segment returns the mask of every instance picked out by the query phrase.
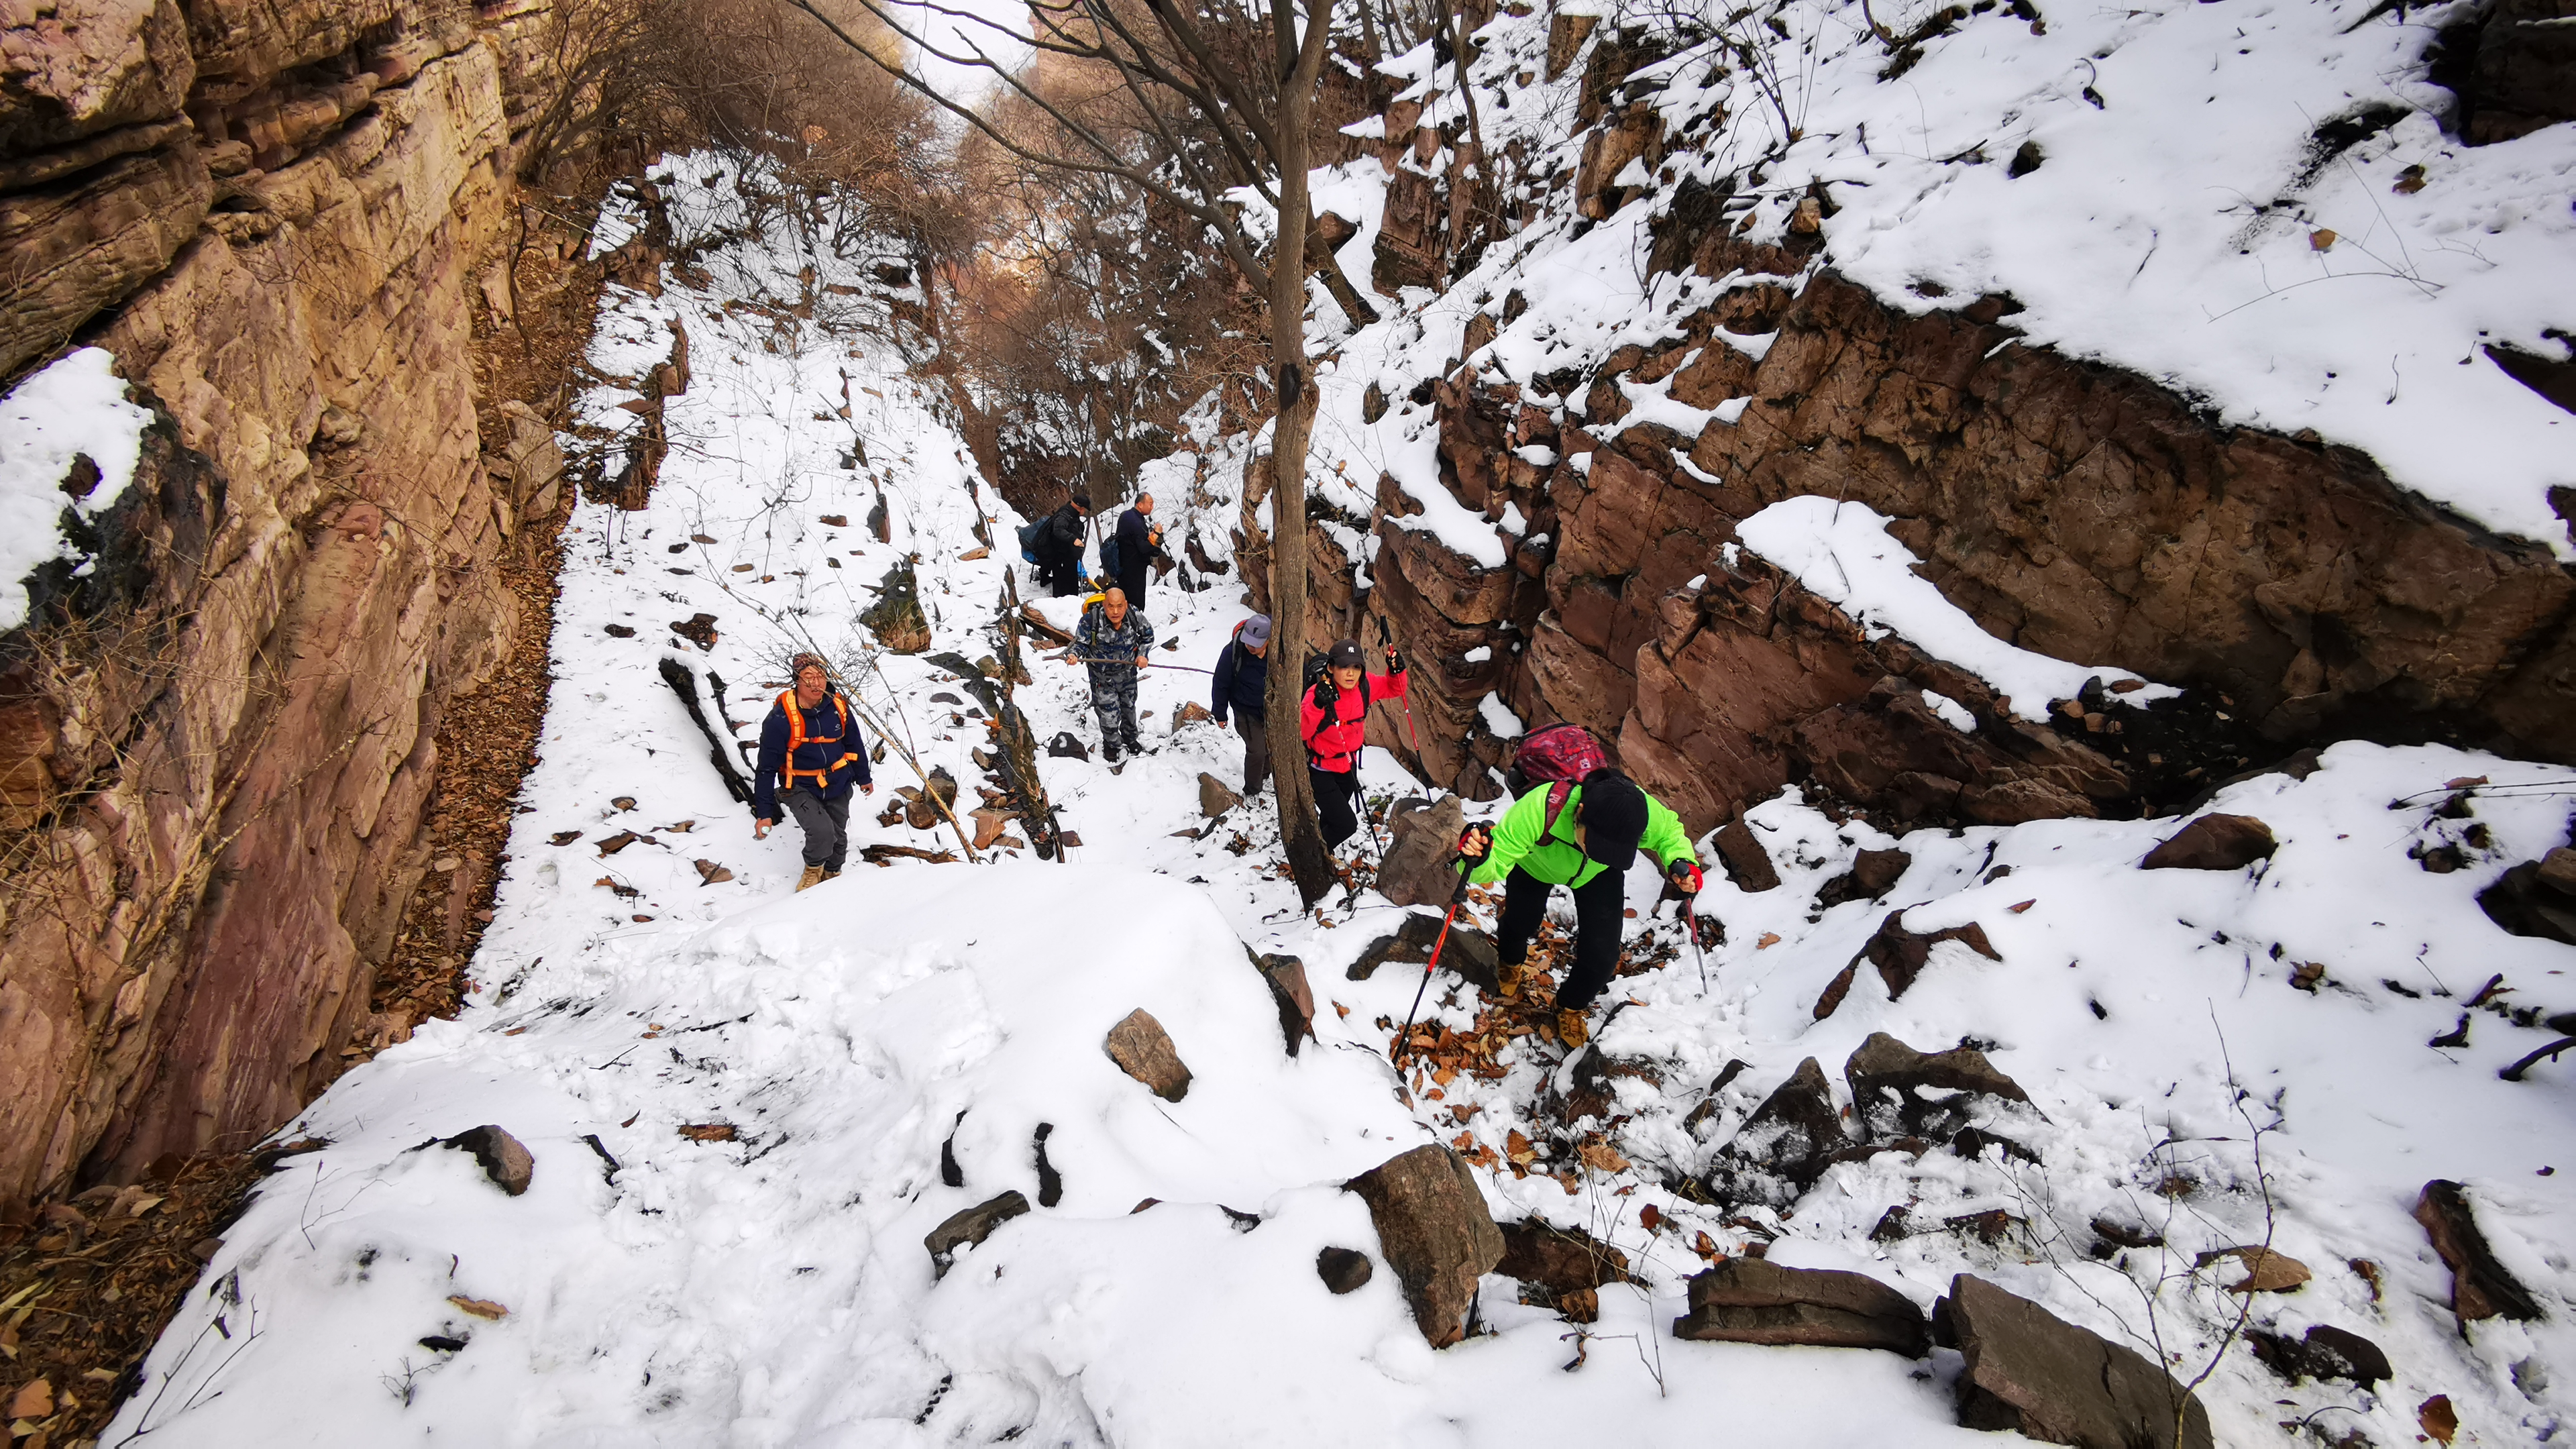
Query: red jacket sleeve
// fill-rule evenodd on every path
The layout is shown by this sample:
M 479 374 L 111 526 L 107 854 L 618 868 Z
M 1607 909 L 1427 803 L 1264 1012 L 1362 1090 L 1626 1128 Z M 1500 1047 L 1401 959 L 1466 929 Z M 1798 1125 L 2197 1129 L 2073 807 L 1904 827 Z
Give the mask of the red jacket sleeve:
M 1324 713 L 1315 703 L 1314 690 L 1310 687 L 1300 698 L 1300 738 L 1311 744 L 1319 728 L 1324 722 Z
M 1370 698 L 1402 697 L 1406 695 L 1407 672 L 1391 675 L 1373 673 L 1367 676 L 1366 684 Z

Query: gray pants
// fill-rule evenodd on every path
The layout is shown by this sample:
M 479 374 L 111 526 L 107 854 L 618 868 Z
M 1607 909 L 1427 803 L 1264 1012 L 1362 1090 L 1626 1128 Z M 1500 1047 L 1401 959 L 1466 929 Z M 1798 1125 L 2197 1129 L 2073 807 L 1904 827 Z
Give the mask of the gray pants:
M 1244 796 L 1248 799 L 1258 794 L 1270 773 L 1269 748 L 1264 721 L 1250 716 L 1238 709 L 1233 714 L 1234 728 L 1243 742 Z
M 1132 745 L 1138 739 L 1138 720 L 1136 712 L 1138 672 L 1133 665 L 1122 664 L 1110 666 L 1090 666 L 1092 702 L 1100 722 L 1105 743 L 1114 746 Z
M 828 872 L 837 873 L 843 868 L 847 851 L 847 822 L 851 798 L 847 795 L 836 801 L 827 800 L 811 785 L 801 785 L 786 793 L 782 804 L 798 823 L 803 835 L 803 860 L 807 866 L 820 866 Z

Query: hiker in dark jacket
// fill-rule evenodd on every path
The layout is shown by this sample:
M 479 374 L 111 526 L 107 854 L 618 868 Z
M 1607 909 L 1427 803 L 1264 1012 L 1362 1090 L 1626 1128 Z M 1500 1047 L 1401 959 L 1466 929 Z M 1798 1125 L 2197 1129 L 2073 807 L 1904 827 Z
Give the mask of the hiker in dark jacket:
M 1091 512 L 1088 501 L 1078 493 L 1047 518 L 1032 548 L 1037 560 L 1037 582 L 1057 598 L 1076 594 L 1085 579 L 1082 557 L 1087 540 L 1086 524 Z
M 1136 709 L 1138 679 L 1154 639 L 1154 630 L 1141 611 L 1130 606 L 1122 590 L 1111 587 L 1100 602 L 1086 611 L 1075 633 L 1072 654 L 1089 666 L 1093 704 L 1102 727 L 1106 762 L 1117 764 L 1123 752 L 1141 750 Z
M 1568 886 L 1578 913 L 1573 965 L 1555 996 L 1558 1036 L 1571 1051 L 1588 1040 L 1587 1008 L 1611 982 L 1620 953 L 1624 917 L 1624 876 L 1641 848 L 1654 857 L 1679 895 L 1695 896 L 1703 884 L 1694 849 L 1677 815 L 1615 768 L 1601 768 L 1571 787 L 1553 816 L 1549 810 L 1552 785 L 1544 783 L 1524 794 L 1492 826 L 1471 826 L 1459 840 L 1458 854 L 1477 864 L 1468 880 L 1481 885 L 1504 884 L 1505 902 L 1496 933 L 1499 993 L 1507 999 L 1518 995 L 1526 953 L 1555 886 Z
M 1153 560 L 1161 554 L 1162 531 L 1151 523 L 1154 501 L 1151 493 L 1140 493 L 1135 503 L 1118 518 L 1115 532 L 1117 563 L 1115 583 L 1126 594 L 1130 606 L 1141 609 L 1144 605 L 1146 584 Z
M 1362 647 L 1347 638 L 1332 645 L 1323 674 L 1301 700 L 1300 735 L 1307 750 L 1310 779 L 1328 848 L 1336 848 L 1359 828 L 1353 803 L 1361 787 L 1356 767 L 1364 739 L 1366 711 L 1372 700 L 1405 695 L 1407 674 L 1404 659 L 1392 646 L 1384 650 L 1387 674 L 1365 674 Z
M 784 778 L 784 804 L 802 830 L 804 869 L 795 890 L 801 891 L 839 874 L 845 862 L 850 794 L 853 786 L 872 795 L 872 775 L 848 707 L 818 656 L 800 653 L 793 662 L 794 685 L 779 695 L 763 725 L 754 789 L 755 839 L 763 838 L 781 820 L 779 781 Z
M 1270 771 L 1266 724 L 1267 653 L 1271 627 L 1268 616 L 1255 614 L 1238 625 L 1213 671 L 1212 711 L 1217 724 L 1227 724 L 1230 713 L 1244 749 L 1244 796 L 1248 799 L 1258 794 Z

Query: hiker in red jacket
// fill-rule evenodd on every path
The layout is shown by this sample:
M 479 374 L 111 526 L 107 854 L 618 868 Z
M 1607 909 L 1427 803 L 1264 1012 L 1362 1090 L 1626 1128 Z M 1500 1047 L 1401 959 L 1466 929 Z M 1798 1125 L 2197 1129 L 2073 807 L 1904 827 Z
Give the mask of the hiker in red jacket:
M 1353 803 L 1360 789 L 1355 765 L 1364 740 L 1366 710 L 1373 699 L 1406 694 L 1406 664 L 1394 647 L 1385 649 L 1386 674 L 1366 674 L 1361 645 L 1347 638 L 1332 645 L 1322 674 L 1305 693 L 1300 708 L 1300 734 L 1307 750 L 1311 784 L 1328 848 L 1336 848 L 1359 828 Z

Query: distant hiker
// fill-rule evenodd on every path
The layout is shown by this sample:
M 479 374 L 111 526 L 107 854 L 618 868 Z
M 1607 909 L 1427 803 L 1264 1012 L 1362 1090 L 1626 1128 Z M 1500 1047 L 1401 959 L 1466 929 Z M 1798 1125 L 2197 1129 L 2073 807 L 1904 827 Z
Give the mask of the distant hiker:
M 1139 672 L 1147 662 L 1147 651 L 1154 641 L 1154 630 L 1141 611 L 1131 607 L 1123 590 L 1111 586 L 1099 603 L 1086 611 L 1074 635 L 1073 653 L 1089 667 L 1093 706 L 1102 726 L 1105 761 L 1116 764 L 1123 753 L 1141 750 L 1136 709 Z
M 1230 713 L 1244 749 L 1244 798 L 1257 795 L 1271 772 L 1266 731 L 1266 702 L 1267 652 L 1272 627 L 1268 616 L 1255 614 L 1237 626 L 1213 672 L 1212 711 L 1217 724 L 1227 724 Z
M 785 806 L 802 829 L 805 867 L 795 890 L 801 891 L 839 874 L 845 862 L 850 791 L 854 784 L 865 793 L 874 793 L 869 764 L 853 725 L 848 704 L 831 681 L 825 661 L 813 654 L 799 654 L 792 663 L 794 685 L 780 694 L 763 724 L 754 791 L 755 839 L 763 838 L 781 820 L 779 780 L 784 777 Z
M 1065 504 L 1033 527 L 1024 538 L 1024 552 L 1036 562 L 1036 581 L 1056 598 L 1076 594 L 1086 578 L 1081 558 L 1086 541 L 1086 523 L 1092 511 L 1086 498 L 1077 492 Z
M 1146 598 L 1146 584 L 1153 560 L 1162 553 L 1162 530 L 1151 523 L 1155 504 L 1151 493 L 1139 493 L 1135 503 L 1118 518 L 1115 531 L 1115 567 L 1112 571 L 1116 583 L 1127 595 L 1131 606 L 1142 609 Z
M 1328 848 L 1336 848 L 1359 828 L 1353 802 L 1359 790 L 1356 762 L 1364 739 L 1366 711 L 1373 698 L 1400 697 L 1406 693 L 1406 666 L 1402 656 L 1391 646 L 1384 651 L 1387 674 L 1366 674 L 1361 645 L 1347 638 L 1332 645 L 1323 667 L 1302 698 L 1299 732 L 1307 750 L 1310 779 Z
M 1503 881 L 1506 897 L 1497 932 L 1499 992 L 1506 998 L 1518 996 L 1526 953 L 1554 886 L 1569 886 L 1578 915 L 1573 965 L 1556 995 L 1558 1035 L 1570 1051 L 1588 1041 L 1586 1010 L 1611 981 L 1620 952 L 1624 915 L 1623 878 L 1641 846 L 1656 857 L 1676 891 L 1695 896 L 1702 878 L 1691 844 L 1677 816 L 1618 770 L 1603 765 L 1584 774 L 1579 783 L 1544 783 L 1522 795 L 1492 826 L 1471 826 L 1459 841 L 1459 854 L 1479 863 L 1468 879 L 1483 886 Z

